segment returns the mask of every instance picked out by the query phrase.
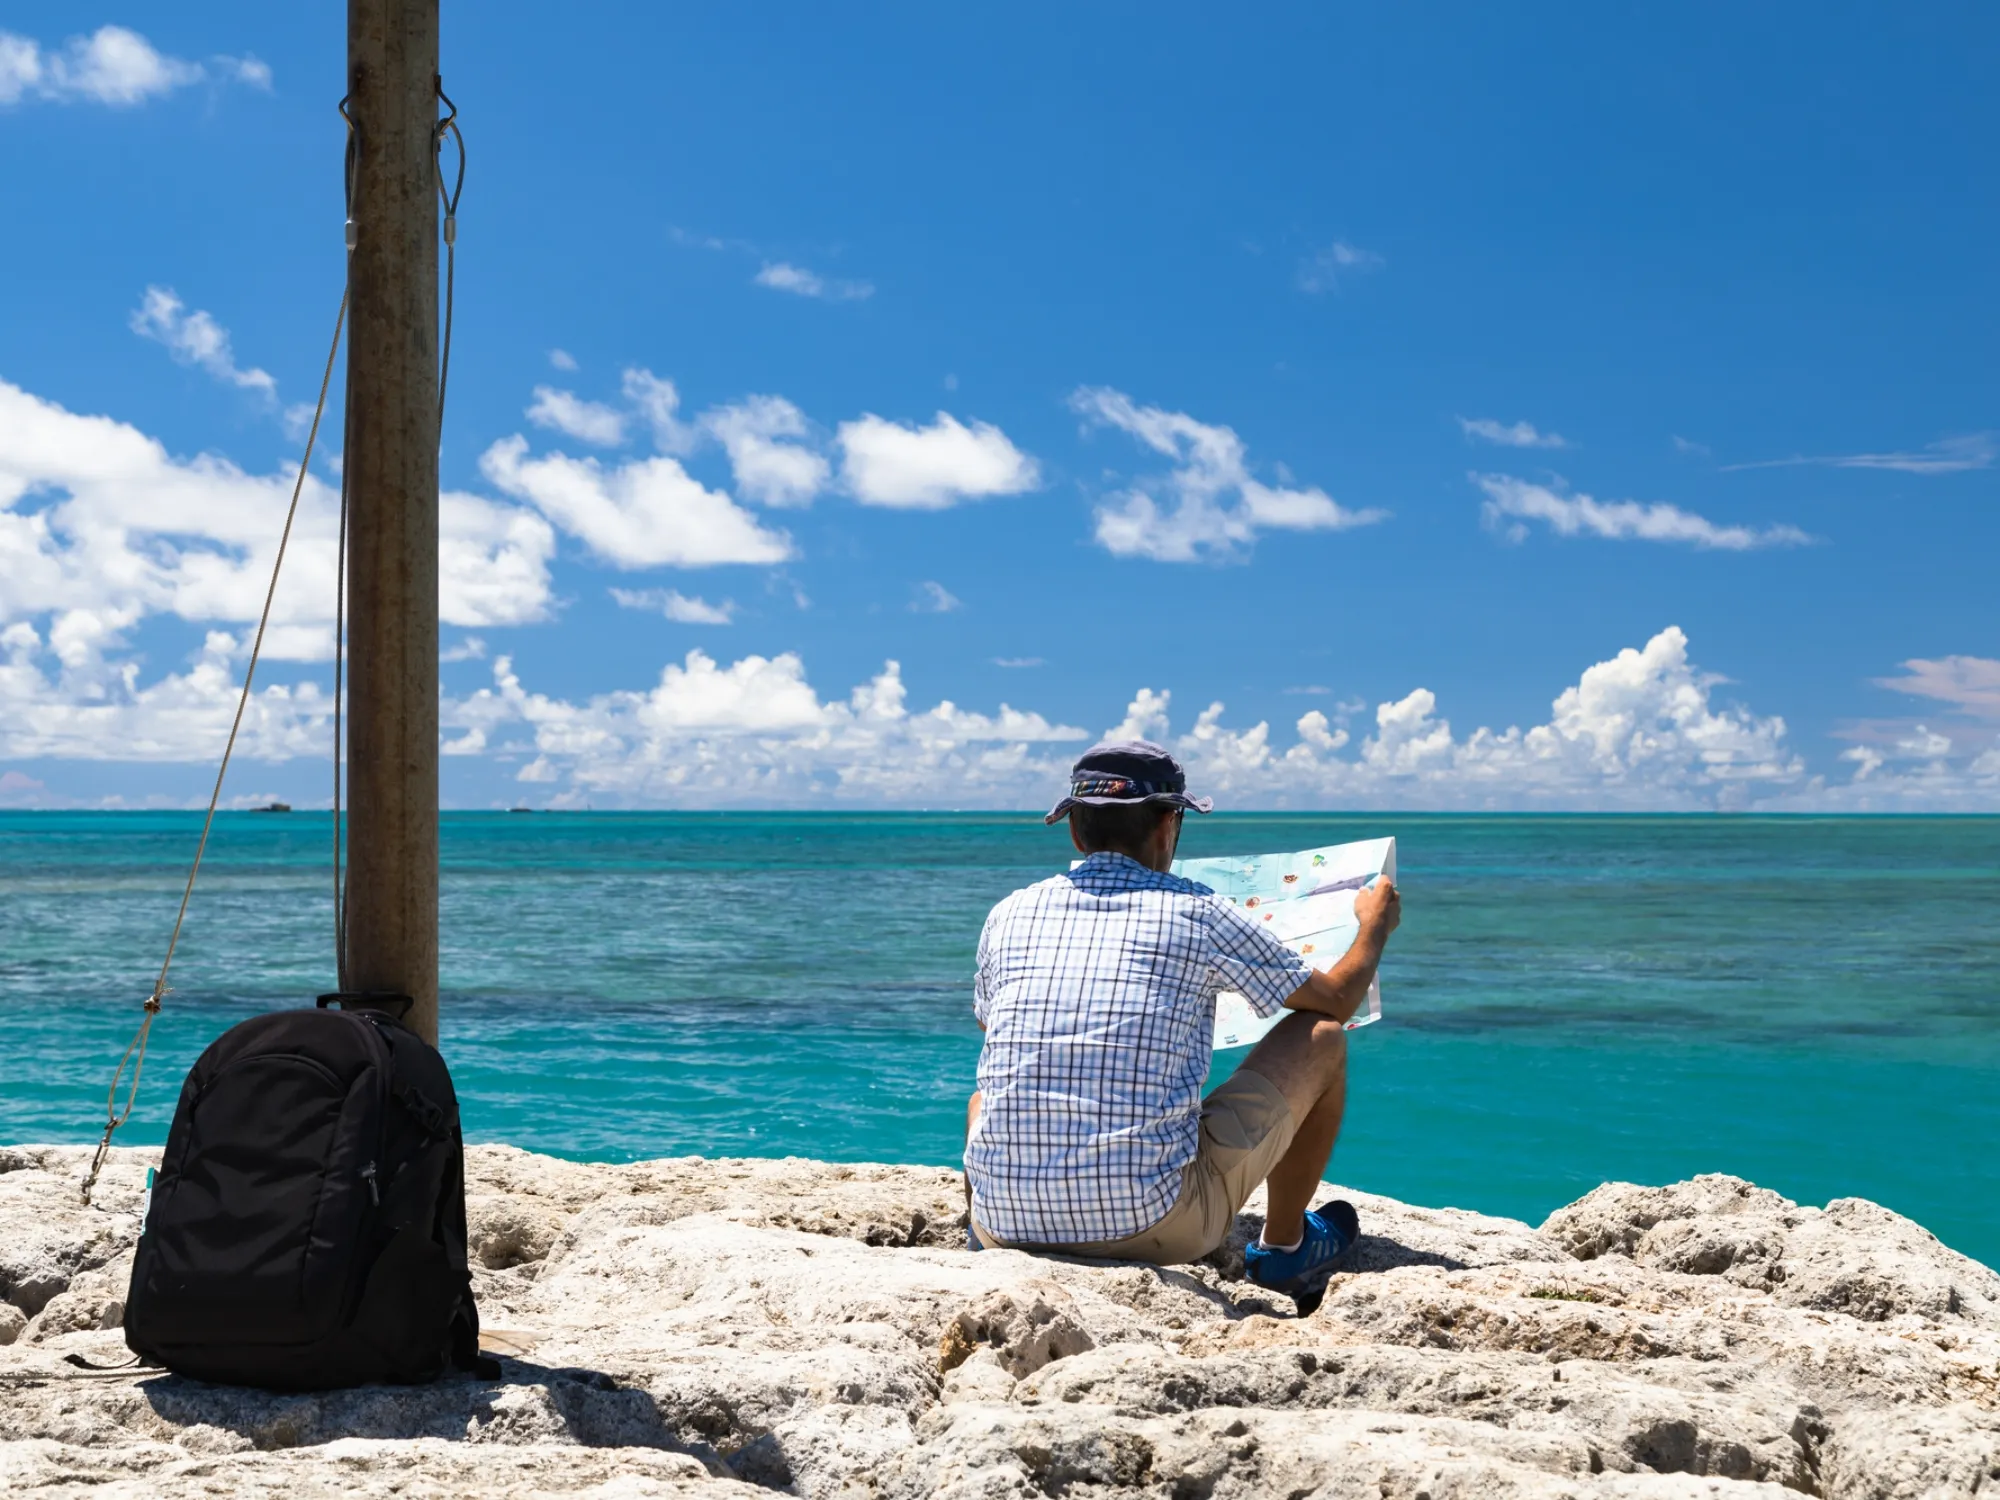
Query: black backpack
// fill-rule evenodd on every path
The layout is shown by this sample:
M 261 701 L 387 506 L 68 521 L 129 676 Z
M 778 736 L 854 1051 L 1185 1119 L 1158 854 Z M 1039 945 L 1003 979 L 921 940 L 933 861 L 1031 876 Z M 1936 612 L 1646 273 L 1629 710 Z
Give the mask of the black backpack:
M 468 1268 L 463 1153 L 455 1091 L 443 1058 L 420 1038 L 377 1009 L 319 1010 L 278 1011 L 234 1026 L 204 1050 L 183 1086 L 135 1257 L 123 1324 L 132 1351 L 191 1378 L 281 1390 L 325 1389 L 376 1382 L 423 1383 L 455 1366 L 494 1379 L 499 1366 L 478 1354 L 478 1323 Z

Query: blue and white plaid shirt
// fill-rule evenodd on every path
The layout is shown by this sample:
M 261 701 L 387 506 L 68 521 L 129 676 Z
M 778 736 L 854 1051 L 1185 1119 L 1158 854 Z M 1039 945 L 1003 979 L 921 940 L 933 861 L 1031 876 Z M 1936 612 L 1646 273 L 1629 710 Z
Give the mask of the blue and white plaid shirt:
M 993 908 L 980 938 L 974 1009 L 986 1035 L 977 1074 L 982 1103 L 965 1155 L 977 1223 L 1005 1240 L 1042 1244 L 1079 1244 L 1126 1238 L 1158 1223 L 1175 1203 L 1184 1169 L 1197 1156 L 1202 1087 L 1211 1057 L 1216 994 L 1239 991 L 1258 1015 L 1275 1015 L 1310 972 L 1306 963 L 1204 885 L 1147 868 L 1119 853 L 1090 854 L 1067 873 L 1017 891 Z

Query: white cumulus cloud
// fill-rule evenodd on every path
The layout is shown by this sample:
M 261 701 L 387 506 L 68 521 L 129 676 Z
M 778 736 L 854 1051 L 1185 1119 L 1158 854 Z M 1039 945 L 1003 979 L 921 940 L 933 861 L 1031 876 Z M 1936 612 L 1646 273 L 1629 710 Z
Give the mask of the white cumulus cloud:
M 725 625 L 732 623 L 737 606 L 728 600 L 715 604 L 699 597 L 686 596 L 672 589 L 630 590 L 613 587 L 609 593 L 622 608 L 659 613 L 680 624 Z
M 111 417 L 79 415 L 0 380 L 0 623 L 45 621 L 48 648 L 74 669 L 115 660 L 124 632 L 148 616 L 171 615 L 196 623 L 252 622 L 260 612 L 295 475 L 285 471 L 256 476 L 213 454 L 176 458 L 157 440 Z M 440 506 L 441 613 L 448 623 L 475 626 L 533 621 L 547 613 L 554 533 L 534 512 L 473 496 L 447 492 Z M 312 475 L 306 478 L 265 651 L 274 658 L 319 659 L 331 653 L 338 493 Z
M 205 310 L 189 310 L 172 289 L 149 285 L 139 307 L 132 312 L 128 321 L 133 332 L 164 345 L 177 362 L 201 369 L 219 381 L 276 400 L 276 379 L 260 367 L 241 368 L 235 360 L 229 333 Z
M 823 795 L 861 804 L 976 806 L 1008 805 L 1039 797 L 1057 765 L 1039 747 L 1083 742 L 1085 731 L 1003 705 L 992 715 L 965 710 L 946 699 L 923 713 L 910 711 L 899 665 L 893 661 L 843 699 L 821 700 L 796 653 L 748 656 L 725 666 L 699 650 L 666 667 L 654 688 L 605 694 L 577 703 L 529 692 L 506 659 L 496 662 L 493 687 L 443 705 L 447 725 L 544 758 L 566 784 L 555 800 L 677 805 L 797 805 Z
M 624 570 L 664 566 L 699 567 L 733 563 L 766 564 L 785 561 L 793 552 L 786 534 L 768 530 L 726 493 L 703 486 L 672 457 L 661 456 L 603 467 L 595 458 L 575 459 L 560 453 L 530 458 L 526 438 L 516 435 L 494 442 L 480 459 L 481 472 L 501 491 L 532 503 L 560 529 L 578 538 L 600 558 Z
M 30 99 L 59 103 L 92 103 L 128 108 L 210 79 L 233 81 L 268 91 L 272 76 L 267 65 L 252 57 L 217 57 L 210 66 L 160 53 L 144 36 L 121 26 L 106 25 L 86 36 L 71 37 L 60 49 L 46 50 L 36 40 L 0 29 L 0 108 Z
M 1019 450 L 998 427 L 977 420 L 967 425 L 941 410 L 929 426 L 905 425 L 871 414 L 840 424 L 837 432 L 843 485 L 860 503 L 890 508 L 928 510 L 947 508 L 965 500 L 1021 493 L 1035 488 L 1041 481 L 1036 461 Z
M 1601 502 L 1583 493 L 1561 493 L 1547 486 L 1505 475 L 1475 473 L 1469 476 L 1486 497 L 1482 512 L 1487 524 L 1516 541 L 1526 538 L 1528 521 L 1539 521 L 1561 536 L 1587 535 L 1607 539 L 1681 543 L 1705 549 L 1737 551 L 1810 544 L 1813 538 L 1797 527 L 1782 524 L 1761 527 L 1718 523 L 1670 504 L 1629 501 Z
M 1170 689 L 1141 687 L 1107 737 L 1157 739 L 1176 750 L 1196 787 L 1234 808 L 2000 810 L 2000 739 L 1955 751 L 1953 738 L 1921 727 L 1843 753 L 1844 780 L 1808 773 L 1780 718 L 1723 700 L 1723 680 L 1694 665 L 1684 633 L 1670 627 L 1585 669 L 1532 726 L 1457 732 L 1435 694 L 1422 686 L 1378 704 L 1363 728 L 1314 708 L 1289 726 L 1230 724 L 1224 703 L 1211 702 L 1177 733 Z M 796 651 L 721 661 L 698 649 L 664 667 L 655 685 L 572 700 L 528 688 L 505 655 L 493 663 L 491 685 L 441 702 L 444 752 L 526 762 L 555 805 L 811 805 L 829 798 L 857 805 L 1037 808 L 1057 791 L 1086 731 L 1004 704 L 989 714 L 944 701 L 914 712 L 896 662 L 843 697 L 821 698 Z M 63 619 L 44 636 L 24 621 L 0 629 L 0 757 L 204 761 L 218 751 L 234 701 L 244 637 L 214 631 L 186 668 L 142 684 L 136 664 L 103 661 L 98 622 Z M 329 702 L 311 684 L 260 690 L 246 732 L 245 753 L 256 759 L 325 754 Z M 26 777 L 9 787 L 23 798 L 47 799 Z
M 1096 539 L 1115 555 L 1174 562 L 1225 559 L 1243 554 L 1262 530 L 1338 530 L 1375 523 L 1387 517 L 1385 510 L 1348 510 L 1318 488 L 1269 487 L 1252 475 L 1242 441 L 1232 428 L 1199 422 L 1186 414 L 1136 404 L 1129 396 L 1108 388 L 1080 388 L 1069 403 L 1088 425 L 1113 427 L 1174 462 L 1168 474 L 1141 478 L 1104 499 L 1096 510 Z
M 1348 735 L 1315 709 L 1296 722 L 1297 742 L 1281 750 L 1264 722 L 1239 731 L 1223 726 L 1224 705 L 1211 703 L 1183 737 L 1170 735 L 1168 692 L 1142 689 L 1113 735 L 1140 734 L 1170 743 L 1188 761 L 1191 778 L 1236 805 L 1315 806 L 1661 808 L 1734 807 L 1805 786 L 1804 764 L 1786 744 L 1784 722 L 1714 701 L 1718 681 L 1691 664 L 1685 634 L 1670 626 L 1645 643 L 1590 667 L 1557 697 L 1544 724 L 1457 735 L 1430 690 L 1421 687 L 1376 707 L 1373 731 L 1347 756 Z
M 692 451 L 699 440 L 698 429 L 680 421 L 678 415 L 680 399 L 676 385 L 646 369 L 634 367 L 623 371 L 621 385 L 622 393 L 635 412 L 652 427 L 656 447 L 661 453 L 684 455 Z
M 809 426 L 800 408 L 778 396 L 749 396 L 740 402 L 711 409 L 702 415 L 701 426 L 723 445 L 738 491 L 752 500 L 770 507 L 805 506 L 826 486 L 831 471 L 827 458 L 799 440 L 809 437 Z
M 42 638 L 31 624 L 19 620 L 0 631 L 0 757 L 174 763 L 211 761 L 221 753 L 242 685 L 236 668 L 246 642 L 227 632 L 210 632 L 185 669 L 141 684 L 138 663 L 106 661 L 93 650 L 65 654 L 59 642 Z M 258 688 L 246 709 L 236 753 L 248 759 L 272 760 L 331 752 L 331 694 L 315 682 Z
M 625 418 L 623 414 L 607 406 L 581 398 L 569 391 L 537 384 L 524 414 L 535 426 L 557 431 L 593 446 L 616 447 L 625 441 Z

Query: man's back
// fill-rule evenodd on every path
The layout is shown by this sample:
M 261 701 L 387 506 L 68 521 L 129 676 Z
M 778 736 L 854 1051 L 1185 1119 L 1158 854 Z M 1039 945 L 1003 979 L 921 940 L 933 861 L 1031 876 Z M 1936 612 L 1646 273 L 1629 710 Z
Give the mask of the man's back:
M 1065 1245 L 1115 1240 L 1151 1227 L 1173 1206 L 1183 1171 L 1197 1153 L 1201 1090 L 1210 1059 L 1215 995 L 1222 989 L 1240 990 L 1259 1014 L 1275 1014 L 1300 982 L 1301 962 L 1202 885 L 1148 868 L 1123 854 L 1099 851 L 1065 874 L 1015 892 L 995 907 L 982 934 L 974 1011 L 987 1033 L 979 1071 L 981 1107 L 966 1155 L 978 1223 L 1011 1241 Z

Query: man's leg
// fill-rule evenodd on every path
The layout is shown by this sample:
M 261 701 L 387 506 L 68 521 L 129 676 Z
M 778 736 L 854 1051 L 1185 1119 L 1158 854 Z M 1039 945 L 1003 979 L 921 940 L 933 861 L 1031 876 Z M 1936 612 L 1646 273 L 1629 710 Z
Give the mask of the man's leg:
M 979 1113 L 982 1098 L 976 1089 L 969 1098 L 966 1116 L 966 1139 L 968 1146 L 971 1131 Z M 962 1173 L 969 1226 L 972 1204 L 972 1193 L 969 1177 L 969 1170 L 964 1170 Z
M 1347 1046 L 1345 1028 L 1331 1019 L 1297 1011 L 1285 1019 L 1253 1048 L 1239 1068 L 1259 1074 L 1281 1091 L 1299 1125 L 1289 1148 L 1267 1178 L 1267 1217 L 1264 1238 L 1267 1245 L 1294 1245 L 1304 1233 L 1303 1215 L 1325 1172 L 1342 1120 L 1345 1099 Z

